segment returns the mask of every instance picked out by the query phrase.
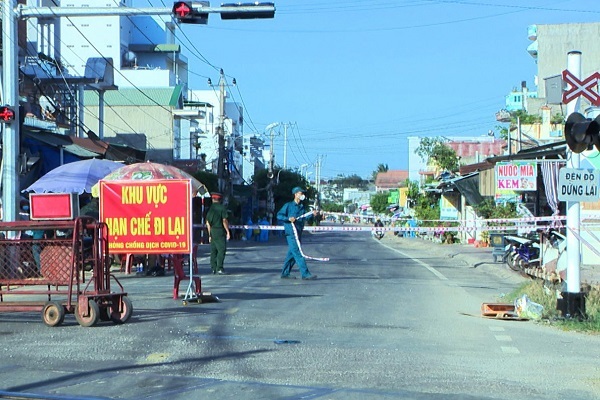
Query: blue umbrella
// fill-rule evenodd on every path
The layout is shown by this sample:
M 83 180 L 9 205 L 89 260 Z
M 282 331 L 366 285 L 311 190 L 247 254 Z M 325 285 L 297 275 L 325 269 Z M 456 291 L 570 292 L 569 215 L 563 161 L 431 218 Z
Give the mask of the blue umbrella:
M 101 179 L 113 171 L 123 166 L 123 164 L 113 161 L 101 159 L 89 159 L 65 164 L 54 169 L 43 176 L 23 191 L 26 192 L 47 193 L 75 193 L 80 194 L 87 193 L 91 193 L 91 188 Z

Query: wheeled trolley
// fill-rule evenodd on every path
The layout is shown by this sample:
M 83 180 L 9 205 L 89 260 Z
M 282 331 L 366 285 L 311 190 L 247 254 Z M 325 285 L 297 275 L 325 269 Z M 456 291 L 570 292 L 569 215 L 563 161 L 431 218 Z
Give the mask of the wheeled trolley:
M 32 221 L 0 222 L 0 312 L 24 312 L 39 311 L 45 324 L 49 326 L 56 326 L 62 323 L 66 314 L 73 314 L 80 325 L 87 327 L 95 325 L 99 320 L 110 321 L 118 324 L 125 323 L 132 315 L 132 304 L 117 278 L 110 273 L 111 262 L 108 249 L 108 230 L 105 224 L 88 217 L 82 217 L 69 221 Z M 117 286 L 119 290 L 111 291 L 111 282 Z

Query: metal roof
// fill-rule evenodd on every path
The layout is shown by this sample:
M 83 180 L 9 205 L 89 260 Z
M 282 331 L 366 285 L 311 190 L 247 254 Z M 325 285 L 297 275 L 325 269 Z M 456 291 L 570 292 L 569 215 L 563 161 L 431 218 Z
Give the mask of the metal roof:
M 73 143 L 72 138 L 68 136 L 51 133 L 41 132 L 36 132 L 25 129 L 23 131 L 23 135 L 54 147 L 60 147 L 72 154 L 84 158 L 89 158 L 98 157 L 100 153 L 91 151 L 83 147 Z
M 155 106 L 178 107 L 183 87 L 179 84 L 178 86 L 166 88 L 121 88 L 118 90 L 104 92 L 104 101 L 106 106 Z M 97 91 L 85 91 L 84 96 L 84 107 L 97 106 L 99 102 L 99 97 Z
M 503 161 L 534 159 L 545 157 L 557 157 L 559 156 L 566 157 L 567 146 L 565 141 L 560 141 L 553 143 L 523 150 L 511 155 L 506 155 L 486 158 L 486 162 L 495 163 Z

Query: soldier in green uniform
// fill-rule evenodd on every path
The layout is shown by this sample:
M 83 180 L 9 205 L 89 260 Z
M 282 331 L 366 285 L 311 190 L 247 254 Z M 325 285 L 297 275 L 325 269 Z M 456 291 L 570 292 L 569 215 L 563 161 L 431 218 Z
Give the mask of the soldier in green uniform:
M 222 198 L 221 194 L 215 192 L 211 194 L 212 204 L 207 213 L 206 222 L 211 249 L 210 262 L 213 275 L 214 274 L 226 275 L 223 267 L 226 250 L 226 243 L 230 238 L 230 234 L 227 210 L 225 206 L 221 204 Z

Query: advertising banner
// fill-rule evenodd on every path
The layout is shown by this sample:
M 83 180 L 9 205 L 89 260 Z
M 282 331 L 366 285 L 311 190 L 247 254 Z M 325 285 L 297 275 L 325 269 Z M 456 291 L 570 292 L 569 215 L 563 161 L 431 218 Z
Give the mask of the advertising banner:
M 440 220 L 457 220 L 459 216 L 458 210 L 450 200 L 445 196 L 440 196 Z
M 106 181 L 100 180 L 100 220 L 107 224 L 109 233 L 109 252 L 114 253 L 151 254 L 179 254 L 190 253 L 192 244 L 191 231 L 191 185 L 189 180 L 134 180 Z
M 496 191 L 508 190 L 517 191 L 537 191 L 537 167 L 535 162 L 525 161 L 513 161 L 509 162 L 497 163 L 495 167 L 496 181 Z
M 525 191 L 537 191 L 537 166 L 535 162 L 527 161 L 512 161 L 508 162 L 497 163 L 495 167 L 495 195 L 496 203 L 515 202 L 520 202 L 520 192 Z

